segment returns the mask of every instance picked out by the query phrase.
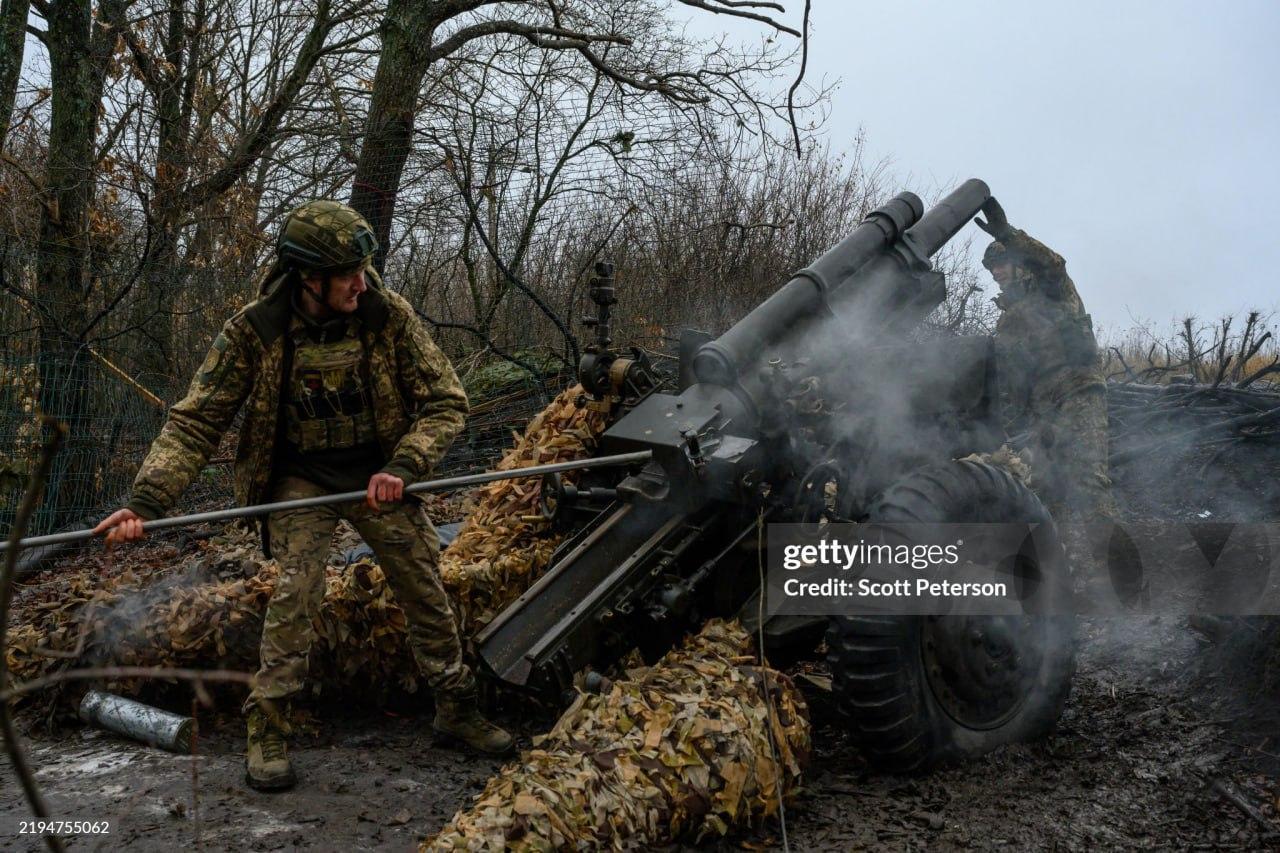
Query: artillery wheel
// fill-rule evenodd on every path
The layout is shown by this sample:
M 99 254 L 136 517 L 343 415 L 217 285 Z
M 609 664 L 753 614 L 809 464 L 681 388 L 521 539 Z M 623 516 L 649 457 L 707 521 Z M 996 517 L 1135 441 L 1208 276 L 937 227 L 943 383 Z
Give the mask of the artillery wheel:
M 971 616 L 833 617 L 827 631 L 828 656 L 837 704 L 849 719 L 872 764 L 891 772 L 919 771 L 948 760 L 981 755 L 1003 744 L 1037 738 L 1053 730 L 1068 695 L 1075 666 L 1075 623 L 1070 616 L 975 617 Z M 1003 470 L 978 462 L 954 461 L 917 470 L 886 489 L 868 510 L 868 522 L 1044 522 L 1036 528 L 1035 566 L 1027 566 L 1042 582 L 1040 601 L 1057 613 L 1069 613 L 1070 576 L 1057 532 L 1039 499 L 1024 485 Z

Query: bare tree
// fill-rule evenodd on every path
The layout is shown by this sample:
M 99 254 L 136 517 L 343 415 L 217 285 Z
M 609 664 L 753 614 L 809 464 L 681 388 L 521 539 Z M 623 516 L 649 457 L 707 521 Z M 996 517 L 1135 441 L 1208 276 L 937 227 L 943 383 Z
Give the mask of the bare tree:
M 88 410 L 89 367 L 77 334 L 85 324 L 89 276 L 86 262 L 88 253 L 87 228 L 93 190 L 94 139 L 106 65 L 116 39 L 100 22 L 95 25 L 90 0 L 61 0 L 42 8 L 48 27 L 37 33 L 49 53 L 52 96 L 45 176 L 38 189 L 41 209 L 36 275 L 41 289 L 34 295 L 40 310 L 40 409 L 72 427 L 63 476 L 76 477 L 87 463 L 83 438 L 76 430 Z M 120 0 L 105 0 L 104 7 L 110 9 Z M 49 497 L 57 502 L 59 495 L 54 488 Z
M 0 150 L 3 150 L 7 136 L 17 91 L 24 54 L 30 0 L 1 0 L 0 5 Z
M 308 197 L 337 195 L 354 181 L 372 142 L 359 136 L 385 106 L 389 21 L 452 9 L 433 32 L 431 59 L 411 89 L 410 146 L 396 177 L 397 224 L 383 244 L 395 250 L 393 280 L 437 323 L 453 353 L 511 356 L 537 369 L 520 351 L 565 354 L 591 260 L 613 251 L 632 259 L 647 282 L 636 290 L 636 330 L 648 332 L 657 298 L 724 314 L 762 291 L 768 270 L 787 266 L 830 230 L 811 221 L 832 212 L 811 185 L 812 205 L 782 186 L 802 175 L 780 154 L 786 110 L 758 92 L 794 67 L 785 50 L 740 51 L 720 42 L 694 43 L 650 0 L 495 3 L 364 4 L 363 0 L 105 0 L 66 3 L 30 0 L 50 75 L 36 58 L 18 88 L 0 176 L 0 327 L 5 357 L 21 365 L 38 351 L 42 407 L 72 425 L 72 445 L 49 484 L 61 518 L 127 486 L 128 460 L 146 447 L 159 398 L 170 399 L 219 321 L 254 295 L 251 279 L 269 255 L 280 215 Z M 700 262 L 698 284 L 733 294 L 704 302 L 683 295 Z M 125 416 L 118 406 L 121 396 L 146 411 Z M 804 170 L 819 169 L 823 155 L 813 151 Z M 112 460 L 111 487 L 102 486 L 106 457 Z M 21 337 L 37 323 L 39 343 Z M 733 261 L 706 263 L 719 250 Z
M 179 270 L 180 231 L 192 221 L 194 213 L 209 213 L 209 205 L 244 179 L 283 131 L 283 121 L 309 82 L 314 69 L 324 56 L 344 49 L 364 38 L 359 28 L 335 38 L 333 33 L 361 16 L 365 3 L 358 1 L 338 5 L 332 0 L 317 0 L 314 10 L 295 9 L 292 15 L 274 7 L 249 9 L 259 15 L 248 19 L 251 28 L 264 25 L 262 15 L 269 14 L 285 25 L 265 52 L 249 52 L 248 58 L 259 63 L 248 72 L 263 82 L 223 92 L 219 85 L 229 80 L 223 61 L 228 41 L 240 38 L 242 4 L 225 0 L 166 0 L 134 4 L 131 21 L 122 6 L 112 7 L 108 21 L 128 47 L 128 61 L 144 92 L 131 101 L 155 143 L 146 187 L 139 188 L 149 233 L 137 278 L 143 292 L 134 301 L 134 326 L 148 331 L 152 345 L 142 367 L 173 380 L 175 281 Z M 236 93 L 242 121 L 225 121 L 220 115 Z M 141 27 L 138 22 L 164 20 L 164 27 Z
M 363 141 L 352 182 L 351 204 L 370 220 L 382 249 L 377 261 L 381 269 L 390 239 L 392 219 L 412 144 L 421 87 L 428 70 L 474 41 L 507 35 L 517 37 L 542 50 L 573 52 L 587 68 L 621 86 L 654 95 L 690 109 L 760 124 L 767 114 L 785 109 L 782 104 L 767 105 L 757 101 L 747 83 L 748 68 L 758 67 L 760 59 L 743 63 L 741 54 L 729 61 L 722 46 L 704 54 L 666 38 L 659 44 L 644 45 L 636 36 L 652 21 L 664 19 L 663 10 L 647 0 L 608 2 L 604 0 L 526 0 L 520 3 L 498 3 L 493 0 L 389 0 L 381 28 L 381 47 Z M 797 36 L 801 33 L 753 9 L 782 9 L 775 3 L 680 0 L 687 6 L 714 13 L 756 20 L 778 31 Z M 511 17 L 497 17 L 509 8 Z

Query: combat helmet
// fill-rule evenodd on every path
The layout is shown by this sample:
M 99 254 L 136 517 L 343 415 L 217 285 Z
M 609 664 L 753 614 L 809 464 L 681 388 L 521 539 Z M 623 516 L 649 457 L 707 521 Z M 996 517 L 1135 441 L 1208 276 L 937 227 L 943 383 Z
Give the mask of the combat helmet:
M 997 264 L 1006 261 L 1014 260 L 1013 254 L 1003 242 L 997 240 L 990 243 L 986 249 L 982 258 L 981 264 L 989 271 Z
M 277 239 L 277 252 L 280 263 L 284 266 L 320 274 L 339 273 L 356 268 L 366 262 L 378 248 L 378 242 L 368 222 L 354 209 L 337 201 L 320 199 L 308 202 L 290 213 Z

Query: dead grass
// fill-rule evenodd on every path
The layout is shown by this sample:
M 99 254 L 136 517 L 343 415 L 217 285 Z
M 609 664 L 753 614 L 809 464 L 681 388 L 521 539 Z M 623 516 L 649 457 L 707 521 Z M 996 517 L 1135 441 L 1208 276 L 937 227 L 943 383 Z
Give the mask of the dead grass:
M 1249 311 L 1240 323 L 1234 317 L 1225 317 L 1214 323 L 1207 323 L 1194 316 L 1184 318 L 1171 330 L 1159 333 L 1150 326 L 1135 326 L 1113 340 L 1103 337 L 1100 343 L 1104 358 L 1104 374 L 1111 380 L 1165 384 L 1179 377 L 1192 377 L 1199 383 L 1261 388 L 1280 383 L 1280 346 L 1277 341 L 1275 317 L 1258 311 Z

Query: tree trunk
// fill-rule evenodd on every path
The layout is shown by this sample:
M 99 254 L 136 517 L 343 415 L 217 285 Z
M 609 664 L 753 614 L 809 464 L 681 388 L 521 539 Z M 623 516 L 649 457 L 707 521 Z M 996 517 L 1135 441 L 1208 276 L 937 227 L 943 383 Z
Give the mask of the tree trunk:
M 66 448 L 55 462 L 43 511 L 44 528 L 49 529 L 75 521 L 98 501 L 92 422 L 91 389 L 95 374 L 80 337 L 86 325 L 89 294 L 87 222 L 94 191 L 95 161 L 94 144 L 106 61 L 115 38 L 93 33 L 91 0 L 60 0 L 50 5 L 48 34 L 51 89 L 51 116 L 37 262 L 40 297 L 47 313 L 41 320 L 39 365 L 41 410 L 66 423 L 70 431 Z
M 438 3 L 425 0 L 390 0 L 382 25 L 382 45 L 374 81 L 364 138 L 352 184 L 350 204 L 370 222 L 379 244 L 374 263 L 382 271 L 389 246 L 392 218 L 403 172 L 411 147 L 419 91 L 430 61 L 430 45 L 440 12 Z
M 163 48 L 166 70 L 158 76 L 155 87 L 158 142 L 150 214 L 153 232 L 151 245 L 139 276 L 141 291 L 135 300 L 131 325 L 147 330 L 148 345 L 140 351 L 137 366 L 142 374 L 154 376 L 149 382 L 169 388 L 182 381 L 175 373 L 175 298 L 182 285 L 177 257 L 179 244 L 179 221 L 184 211 L 183 194 L 189 169 L 188 142 L 192 90 L 187 79 L 198 61 L 194 50 L 188 50 L 185 0 L 172 0 L 169 5 Z
M 0 4 L 0 150 L 4 147 L 11 121 L 25 48 L 26 26 L 31 0 L 3 0 Z

